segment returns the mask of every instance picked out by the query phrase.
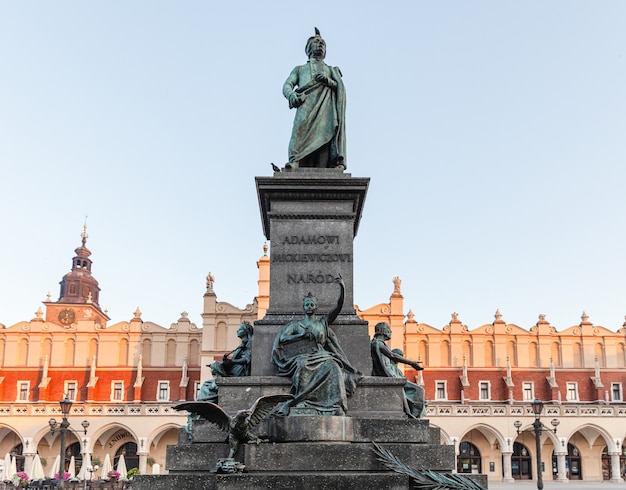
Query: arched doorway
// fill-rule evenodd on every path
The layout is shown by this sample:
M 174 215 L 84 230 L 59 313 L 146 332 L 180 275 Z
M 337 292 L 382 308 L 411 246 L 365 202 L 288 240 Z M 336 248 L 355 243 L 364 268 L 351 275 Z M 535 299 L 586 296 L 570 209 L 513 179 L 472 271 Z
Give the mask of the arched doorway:
M 114 466 L 116 469 L 120 457 L 123 453 L 127 470 L 134 468 L 139 468 L 139 457 L 137 454 L 137 444 L 133 442 L 127 442 L 121 446 L 116 452 L 114 459 Z
M 71 458 L 74 457 L 75 467 L 75 472 L 73 476 L 78 475 L 82 466 L 82 460 L 81 447 L 80 442 L 76 442 L 69 445 L 66 450 L 64 466 L 66 471 L 68 470 L 71 463 Z
M 471 443 L 466 441 L 464 441 L 459 444 L 459 455 L 457 459 L 457 473 L 468 473 L 477 474 L 481 473 L 481 456 L 477 447 Z
M 511 457 L 512 477 L 517 480 L 527 480 L 532 479 L 532 467 L 530 454 L 527 448 L 522 443 L 515 442 L 513 446 L 513 453 Z
M 23 445 L 24 444 L 20 443 L 13 447 L 10 453 L 11 457 L 15 457 L 16 463 L 17 471 L 25 471 L 25 458 L 23 454 Z
M 608 448 L 605 446 L 602 453 L 602 472 L 604 480 L 609 480 L 613 477 L 612 472 L 611 456 L 608 453 Z M 620 460 L 620 476 L 625 475 L 626 473 L 626 447 L 622 445 L 621 449 Z

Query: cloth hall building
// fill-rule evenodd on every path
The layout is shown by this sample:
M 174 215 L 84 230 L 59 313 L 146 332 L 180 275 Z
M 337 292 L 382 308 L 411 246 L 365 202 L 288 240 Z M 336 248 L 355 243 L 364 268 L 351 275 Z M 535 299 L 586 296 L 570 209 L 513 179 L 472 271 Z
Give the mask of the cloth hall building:
M 237 329 L 244 320 L 252 323 L 265 315 L 269 302 L 269 258 L 266 250 L 258 262 L 258 295 L 243 310 L 217 298 L 214 277 L 207 276 L 201 327 L 193 323 L 186 313 L 167 327 L 143 319 L 139 308 L 129 320 L 113 322 L 99 305 L 100 286 L 91 272 L 92 263 L 84 232 L 69 273 L 62 277 L 59 300 L 48 298 L 32 319 L 8 326 L 0 325 L 0 459 L 6 452 L 16 456 L 19 468 L 27 467 L 37 452 L 46 462 L 45 471 L 49 474 L 60 447 L 60 434 L 51 435 L 48 420 L 60 416 L 59 402 L 65 394 L 74 402 L 70 413 L 66 465 L 73 455 L 78 470 L 87 454 L 93 462 L 124 455 L 128 468 L 137 467 L 142 473 L 165 472 L 165 446 L 177 443 L 179 428 L 186 423 L 186 416 L 171 409 L 177 403 L 194 399 L 202 381 L 212 376 L 207 366 L 238 345 Z M 402 348 L 406 357 L 424 362 L 424 372 L 406 371 L 406 376 L 424 387 L 428 404 L 426 417 L 441 430 L 442 443 L 456 446 L 458 473 L 485 473 L 491 481 L 535 480 L 535 439 L 530 430 L 534 421 L 531 403 L 537 397 L 545 403 L 542 421 L 558 420 L 557 433 L 547 429 L 541 436 L 543 480 L 621 481 L 626 469 L 626 409 L 623 386 L 626 381 L 626 326 L 597 326 L 583 313 L 580 323 L 558 330 L 541 315 L 535 325 L 521 326 L 506 322 L 499 311 L 483 325 L 471 329 L 455 314 L 440 328 L 416 322 L 412 311 L 405 311 L 400 280 L 394 277 L 389 299 L 364 310 L 355 307 L 358 315 L 368 322 L 372 337 L 375 324 L 384 320 L 392 327 L 392 348 Z

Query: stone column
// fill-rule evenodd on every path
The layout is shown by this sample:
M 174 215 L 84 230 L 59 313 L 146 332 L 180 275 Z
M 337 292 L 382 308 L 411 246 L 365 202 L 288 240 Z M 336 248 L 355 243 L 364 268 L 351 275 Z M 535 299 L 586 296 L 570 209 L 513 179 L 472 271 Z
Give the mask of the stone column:
M 558 474 L 557 481 L 561 482 L 565 482 L 569 481 L 567 476 L 566 465 L 566 453 L 559 452 L 556 453 L 557 461 L 557 470 Z
M 620 457 L 620 453 L 614 452 L 610 452 L 611 462 L 611 482 L 623 482 L 623 479 L 621 478 Z
M 457 473 L 458 459 L 459 454 L 460 452 L 459 447 L 460 443 L 460 439 L 458 437 L 454 437 L 450 440 L 452 440 L 455 450 L 455 454 L 454 465 L 452 469 L 452 473 Z
M 502 451 L 503 469 L 503 476 L 502 481 L 509 483 L 515 482 L 512 476 L 512 451 Z
M 146 452 L 138 452 L 139 460 L 139 468 L 138 468 L 141 474 L 147 474 L 147 463 L 148 453 Z
M 139 457 L 139 470 L 141 474 L 147 474 L 147 459 L 149 454 L 148 447 L 149 449 L 148 442 L 148 437 L 138 437 L 138 447 L 137 454 Z

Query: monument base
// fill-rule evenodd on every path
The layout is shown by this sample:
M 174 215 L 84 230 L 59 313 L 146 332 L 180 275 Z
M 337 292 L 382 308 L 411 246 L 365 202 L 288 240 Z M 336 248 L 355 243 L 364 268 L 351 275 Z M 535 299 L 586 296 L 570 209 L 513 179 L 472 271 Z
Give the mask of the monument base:
M 193 423 L 191 438 L 181 427 L 178 445 L 168 446 L 166 461 L 167 475 L 140 475 L 133 480 L 133 490 L 216 490 L 273 488 L 280 489 L 284 488 L 378 490 L 382 488 L 408 490 L 412 488 L 410 478 L 387 469 L 378 460 L 372 442 L 376 442 L 413 469 L 425 468 L 437 472 L 451 472 L 455 465 L 454 446 L 442 445 L 439 429 L 431 427 L 428 420 L 410 419 L 405 415 L 403 405 L 403 379 L 364 376 L 359 382 L 354 396 L 348 398 L 348 416 L 271 416 L 255 428 L 256 432 L 264 442 L 243 444 L 233 459 L 246 467 L 241 474 L 216 474 L 210 472 L 218 460 L 227 456 L 229 447 L 225 440 L 225 433 L 204 419 Z M 290 379 L 271 376 L 236 377 L 219 379 L 220 405 L 229 413 L 251 406 L 259 396 L 290 391 Z M 486 489 L 486 477 L 478 480 Z

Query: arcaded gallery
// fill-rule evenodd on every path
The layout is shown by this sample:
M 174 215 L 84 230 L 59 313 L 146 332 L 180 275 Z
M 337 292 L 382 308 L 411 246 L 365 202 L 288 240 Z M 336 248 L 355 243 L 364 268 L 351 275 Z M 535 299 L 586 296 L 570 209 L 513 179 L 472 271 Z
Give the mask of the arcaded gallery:
M 72 269 L 62 278 L 59 299 L 48 297 L 32 319 L 0 327 L 0 455 L 14 457 L 17 471 L 29 468 L 37 454 L 47 475 L 59 470 L 60 432 L 54 430 L 51 418 L 68 420 L 64 466 L 85 478 L 86 466 L 109 461 L 114 467 L 123 455 L 127 468 L 137 468 L 143 474 L 166 473 L 166 445 L 177 444 L 179 429 L 187 423 L 186 414 L 171 409 L 175 404 L 195 399 L 203 381 L 212 377 L 208 366 L 238 346 L 237 330 L 241 324 L 263 318 L 268 307 L 270 259 L 266 245 L 258 262 L 258 294 L 243 310 L 217 298 L 219 279 L 208 274 L 206 284 L 198 284 L 198 301 L 203 301 L 202 326 L 196 326 L 184 311 L 174 323 L 145 321 L 139 308 L 124 321 L 112 321 L 99 305 L 100 288 L 93 274 L 86 229 L 72 261 Z M 425 417 L 441 431 L 441 443 L 454 446 L 458 473 L 485 473 L 490 481 L 537 480 L 535 421 L 540 420 L 542 480 L 621 481 L 626 467 L 625 435 L 619 420 L 626 416 L 624 397 L 626 327 L 621 325 L 598 326 L 583 312 L 576 324 L 556 327 L 539 313 L 536 324 L 519 326 L 506 321 L 504 312 L 497 311 L 482 325 L 468 327 L 456 312 L 436 326 L 416 322 L 414 312 L 405 310 L 400 277 L 389 279 L 390 298 L 365 309 L 354 306 L 358 316 L 368 322 L 371 338 L 376 324 L 384 321 L 392 327 L 391 347 L 401 349 L 405 357 L 422 362 L 424 371 L 405 370 L 406 377 L 424 388 L 427 402 Z M 71 403 L 68 413 L 63 415 L 61 401 L 66 397 Z M 3 465 L 3 478 L 10 470 Z

